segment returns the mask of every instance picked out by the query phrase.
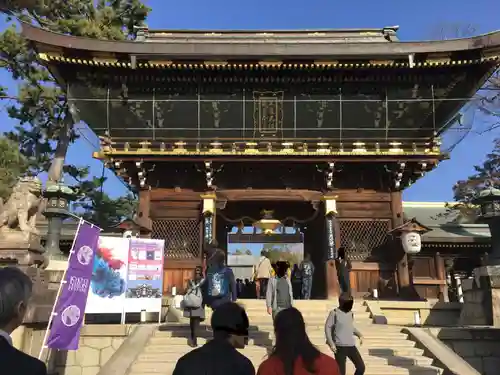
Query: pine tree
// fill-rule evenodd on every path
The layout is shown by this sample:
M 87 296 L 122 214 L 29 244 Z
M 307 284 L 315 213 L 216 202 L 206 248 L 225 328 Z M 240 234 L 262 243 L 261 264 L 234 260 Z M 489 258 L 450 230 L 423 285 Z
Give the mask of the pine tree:
M 72 128 L 73 120 L 71 114 L 72 109 L 68 103 L 64 90 L 58 86 L 48 70 L 38 63 L 36 53 L 22 36 L 19 31 L 18 19 L 55 32 L 99 39 L 119 40 L 132 39 L 135 27 L 143 24 L 150 10 L 139 0 L 116 0 L 106 1 L 60 0 L 42 1 L 38 0 L 28 9 L 21 10 L 13 8 L 8 14 L 9 27 L 0 36 L 0 67 L 7 69 L 18 84 L 18 91 L 11 93 L 4 87 L 0 89 L 0 94 L 5 98 L 16 98 L 8 108 L 9 117 L 15 120 L 17 124 L 14 130 L 5 135 L 20 146 L 21 153 L 25 158 L 30 172 L 34 174 L 48 172 L 49 182 L 58 182 L 65 173 L 77 182 L 77 189 L 80 194 L 80 205 L 90 211 L 88 215 L 93 216 L 97 208 L 89 203 L 107 202 L 100 210 L 110 209 L 115 211 L 102 213 L 101 217 L 112 218 L 124 212 L 123 208 L 128 207 L 128 197 L 113 200 L 99 190 L 105 181 L 104 177 L 89 179 L 89 168 L 72 165 L 64 165 L 66 152 L 70 144 L 78 138 L 79 134 Z
M 475 198 L 479 192 L 489 187 L 500 189 L 500 140 L 496 139 L 493 151 L 486 156 L 486 159 L 481 166 L 475 166 L 475 173 L 466 180 L 458 181 L 453 188 L 454 195 L 454 199 L 457 203 L 448 205 L 451 212 L 459 210 L 459 215 L 457 220 L 462 221 L 476 221 L 480 209 L 473 204 Z
M 4 137 L 0 137 L 0 199 L 4 202 L 7 200 L 11 192 L 13 186 L 21 175 L 26 172 L 27 166 L 26 160 L 20 152 L 17 144 Z

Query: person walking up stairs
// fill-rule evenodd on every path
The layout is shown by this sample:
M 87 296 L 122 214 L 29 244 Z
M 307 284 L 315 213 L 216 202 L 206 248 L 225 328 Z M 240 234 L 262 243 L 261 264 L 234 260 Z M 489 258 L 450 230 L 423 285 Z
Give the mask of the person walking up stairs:
M 358 337 L 361 343 L 363 338 L 361 333 L 354 327 L 354 315 L 352 311 L 354 301 L 352 297 L 345 292 L 339 299 L 339 307 L 330 312 L 325 324 L 325 334 L 327 343 L 334 354 L 340 370 L 340 375 L 346 375 L 346 359 L 348 358 L 354 365 L 356 369 L 354 375 L 364 375 L 365 371 L 365 364 L 356 346 L 355 337 Z
M 357 349 L 364 360 L 366 369 L 364 375 L 441 375 L 443 370 L 432 365 L 433 359 L 424 356 L 424 350 L 415 347 L 415 343 L 409 340 L 407 334 L 401 332 L 402 326 L 372 324 L 372 319 L 363 302 L 355 300 L 353 310 L 357 329 L 363 334 L 363 344 Z M 171 375 L 176 362 L 179 358 L 193 349 L 188 346 L 189 330 L 189 324 L 187 319 L 179 323 L 169 323 L 159 328 L 150 339 L 129 370 L 128 375 Z M 265 302 L 261 300 L 241 300 L 237 302 L 245 308 L 250 323 L 248 345 L 243 349 L 237 350 L 249 359 L 256 369 L 267 358 L 274 344 L 274 331 L 272 317 L 264 312 Z M 311 342 L 323 353 L 333 357 L 331 350 L 327 344 L 324 331 L 325 320 L 331 310 L 337 306 L 336 302 L 321 300 L 295 300 L 294 305 L 303 315 L 306 327 L 306 331 Z M 213 337 L 213 333 L 208 329 L 205 323 L 200 326 L 198 344 L 202 345 Z M 346 369 L 347 374 L 353 375 L 355 370 L 354 365 L 347 360 Z M 209 322 L 213 312 L 207 308 L 205 322 Z

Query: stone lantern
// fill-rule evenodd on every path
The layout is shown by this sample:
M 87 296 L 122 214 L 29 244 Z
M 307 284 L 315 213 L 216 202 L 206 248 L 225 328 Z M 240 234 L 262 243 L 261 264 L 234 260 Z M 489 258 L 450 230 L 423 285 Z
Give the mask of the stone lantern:
M 482 220 L 488 224 L 491 234 L 491 248 L 486 261 L 482 266 L 473 270 L 474 281 L 469 289 L 464 290 L 464 306 L 461 311 L 460 322 L 461 325 L 490 325 L 496 327 L 500 327 L 500 190 L 492 187 L 489 187 L 479 193 L 472 203 L 480 206 L 480 216 Z
M 76 198 L 76 194 L 72 188 L 60 183 L 48 183 L 43 195 L 47 202 L 43 215 L 48 219 L 48 228 L 45 249 L 47 250 L 49 257 L 53 258 L 61 255 L 61 251 L 59 246 L 63 221 L 71 215 L 69 211 L 70 203 Z
M 483 221 L 488 224 L 490 230 L 492 247 L 491 252 L 489 252 L 488 261 L 488 265 L 495 266 L 500 266 L 500 190 L 492 187 L 490 187 L 480 192 L 474 200 L 473 203 L 480 206 L 480 216 Z

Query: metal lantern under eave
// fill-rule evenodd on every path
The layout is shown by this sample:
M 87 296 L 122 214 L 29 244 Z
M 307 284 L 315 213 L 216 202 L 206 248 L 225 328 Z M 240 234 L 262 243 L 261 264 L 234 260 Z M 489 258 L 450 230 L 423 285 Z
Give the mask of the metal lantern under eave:
M 395 234 L 399 236 L 404 252 L 411 255 L 417 254 L 421 251 L 422 243 L 421 239 L 421 235 L 430 231 L 431 229 L 421 224 L 414 218 L 391 231 L 391 234 Z
M 276 229 L 280 228 L 283 224 L 278 220 L 273 218 L 273 211 L 271 210 L 264 210 L 263 213 L 263 218 L 253 224 L 254 227 L 260 229 L 265 234 L 270 234 L 274 233 Z

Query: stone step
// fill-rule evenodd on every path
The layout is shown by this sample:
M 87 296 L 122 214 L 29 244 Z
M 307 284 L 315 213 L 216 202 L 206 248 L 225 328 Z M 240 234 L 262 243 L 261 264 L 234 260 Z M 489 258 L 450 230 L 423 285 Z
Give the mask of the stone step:
M 393 372 L 394 374 L 399 375 L 438 375 L 442 373 L 439 369 L 434 369 L 428 370 L 422 369 L 418 369 L 418 371 L 414 370 L 415 369 L 409 370 L 405 369 L 407 372 Z M 128 373 L 128 375 L 158 375 L 158 372 L 146 372 L 142 371 L 136 372 L 133 371 Z M 389 375 L 385 369 L 383 372 L 373 372 L 368 369 L 363 375 Z M 161 373 L 163 375 L 172 375 L 174 367 L 168 369 L 164 369 Z
M 363 334 L 365 340 L 376 339 L 401 340 L 405 340 L 409 337 L 407 334 L 397 331 L 393 331 L 385 332 L 381 330 L 373 330 L 367 329 Z M 178 329 L 160 331 L 156 332 L 154 336 L 157 337 L 189 337 L 190 333 L 189 327 L 176 328 Z M 274 338 L 274 333 L 271 331 L 249 331 L 249 338 Z M 311 330 L 307 332 L 310 339 L 318 338 L 325 339 L 324 330 L 318 330 Z M 211 338 L 213 336 L 213 332 L 202 328 L 197 332 L 199 337 Z
M 303 309 L 299 309 L 304 317 L 313 316 L 327 316 L 329 312 L 333 310 L 333 308 L 325 309 L 312 309 L 307 308 Z M 265 303 L 261 305 L 250 308 L 245 308 L 247 315 L 250 316 L 260 315 L 266 312 L 266 308 Z M 365 308 L 358 310 L 354 310 L 353 313 L 356 317 L 365 314 L 369 314 L 369 311 Z M 207 308 L 205 312 L 207 316 L 211 316 L 213 312 L 211 309 Z
M 364 339 L 362 347 L 371 348 L 387 348 L 389 344 L 390 348 L 399 347 L 397 348 L 403 347 L 407 348 L 415 346 L 415 342 L 408 340 L 390 340 L 388 343 L 388 339 L 378 338 L 365 340 Z M 160 337 L 154 336 L 150 338 L 146 348 L 150 347 L 163 346 L 169 346 L 174 347 L 178 345 L 185 345 L 187 341 L 187 337 Z M 249 338 L 249 345 L 254 345 L 268 347 L 272 346 L 272 340 L 269 338 Z M 198 344 L 202 345 L 211 339 L 200 337 L 198 341 Z M 317 340 L 312 340 L 313 344 L 317 345 L 325 343 L 324 339 L 315 339 Z
M 431 366 L 433 361 L 431 358 L 420 356 L 407 357 L 393 356 L 376 356 L 365 353 L 362 354 L 367 367 L 384 365 L 401 366 L 401 367 L 413 365 L 426 366 Z M 136 361 L 137 363 L 150 362 L 166 363 L 175 362 L 181 357 L 193 349 L 187 347 L 184 352 L 170 353 L 151 353 L 147 352 L 139 355 Z M 253 361 L 262 361 L 268 354 L 266 350 L 245 348 L 245 349 L 239 351 Z M 333 355 L 329 349 L 323 348 L 322 352 L 333 357 Z
M 338 301 L 334 300 L 294 300 L 293 304 L 297 309 L 302 310 L 330 310 L 338 306 Z M 244 307 L 249 309 L 261 306 L 266 304 L 265 299 L 255 300 L 257 299 L 238 299 L 237 303 Z M 364 303 L 364 301 L 359 301 L 354 303 L 353 307 L 353 311 L 364 309 L 366 310 L 367 307 Z
M 299 311 L 301 311 L 302 315 L 306 316 L 315 315 L 326 315 L 337 306 L 333 306 L 333 307 L 317 309 L 305 308 L 302 309 L 298 308 Z M 266 311 L 266 304 L 256 306 L 248 307 L 243 306 L 248 315 L 260 314 Z M 362 314 L 368 313 L 367 307 L 363 307 L 358 309 L 352 309 L 355 316 Z M 205 311 L 207 315 L 211 315 L 213 310 L 206 308 Z
M 320 321 L 324 322 L 328 316 L 328 312 L 323 313 L 319 313 L 304 315 L 304 319 L 306 322 L 313 321 Z M 248 318 L 252 322 L 256 320 L 271 320 L 271 316 L 267 314 L 268 313 L 264 310 L 261 311 L 254 314 L 247 314 Z M 363 320 L 367 320 L 372 321 L 371 315 L 367 312 L 361 312 L 363 313 L 354 314 L 354 320 L 356 321 Z M 211 317 L 211 315 L 206 315 L 207 319 Z
M 377 366 L 366 367 L 365 375 L 390 375 L 394 374 L 399 375 L 439 375 L 442 371 L 436 367 L 428 366 L 406 366 L 402 367 L 398 366 L 385 365 Z M 172 374 L 175 367 L 175 363 L 153 362 L 140 362 L 132 365 L 129 375 L 160 374 Z M 354 367 L 351 362 L 347 362 L 347 372 L 351 373 L 354 371 Z M 253 362 L 255 368 L 257 369 L 261 362 L 257 363 Z
M 371 347 L 363 345 L 358 347 L 358 349 L 362 355 L 367 356 L 389 357 L 394 356 L 400 357 L 411 356 L 423 356 L 424 350 L 413 346 L 397 346 L 389 348 L 385 347 Z M 183 339 L 176 343 L 153 345 L 147 344 L 143 351 L 143 354 L 172 353 L 183 353 L 192 349 L 187 344 L 187 339 Z M 243 350 L 251 352 L 253 351 L 265 353 L 273 348 L 271 342 L 266 345 L 255 345 L 251 343 Z M 319 350 L 325 353 L 330 353 L 329 347 L 323 342 L 321 343 L 315 344 Z M 198 344 L 201 345 L 207 341 L 199 338 Z
M 301 307 L 314 308 L 329 307 L 338 305 L 338 300 L 313 299 L 310 300 L 296 299 L 293 301 L 295 307 L 299 308 Z M 251 299 L 241 298 L 237 300 L 237 304 L 238 303 L 245 306 L 251 306 L 260 304 L 265 302 L 265 299 Z M 355 300 L 353 305 L 353 309 L 365 306 L 365 300 Z
M 250 324 L 249 331 L 264 331 L 271 332 L 274 330 L 273 323 L 271 319 L 264 321 L 264 320 L 255 322 L 255 321 L 250 320 Z M 368 330 L 372 327 L 377 327 L 373 329 L 386 329 L 388 330 L 393 327 L 386 325 L 373 325 L 372 321 L 366 320 L 357 320 L 355 323 L 355 327 L 361 331 L 364 332 Z M 309 330 L 324 330 L 325 320 L 319 321 L 306 321 L 306 329 Z M 188 321 L 183 321 L 183 322 L 165 325 L 160 327 L 160 331 L 166 331 L 171 329 L 168 327 L 178 326 L 187 326 L 189 325 Z M 402 329 L 395 326 L 395 329 Z M 203 326 L 208 326 L 204 324 Z

